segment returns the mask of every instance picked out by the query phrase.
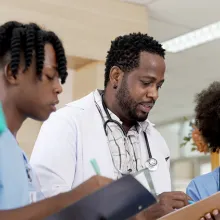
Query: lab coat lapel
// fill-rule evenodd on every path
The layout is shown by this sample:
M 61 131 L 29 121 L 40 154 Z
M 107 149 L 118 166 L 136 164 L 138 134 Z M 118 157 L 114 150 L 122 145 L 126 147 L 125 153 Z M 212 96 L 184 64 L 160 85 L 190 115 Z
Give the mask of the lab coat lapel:
M 82 120 L 82 134 L 81 132 L 82 138 L 82 146 L 83 166 L 84 174 L 85 178 L 89 176 L 91 176 L 95 174 L 90 162 L 91 159 L 95 159 L 100 167 L 101 175 L 111 178 L 115 177 L 114 176 L 114 172 L 113 165 L 109 148 L 106 136 L 103 127 L 103 123 L 100 115 L 95 105 L 93 97 L 93 93 L 87 102 L 87 106 L 84 108 L 84 112 Z M 90 123 L 91 121 L 91 117 L 93 122 L 94 121 L 97 123 Z
M 155 189 L 156 193 L 159 194 L 163 192 L 171 191 L 171 186 L 170 173 L 167 164 L 166 159 L 165 159 L 163 154 L 158 150 L 157 144 L 157 140 L 158 139 L 154 138 L 154 134 L 153 130 L 149 129 L 147 133 L 152 156 L 154 158 L 158 161 L 158 168 L 156 171 L 152 171 L 150 172 L 151 176 Z M 161 180 L 164 183 L 162 184 L 161 185 Z

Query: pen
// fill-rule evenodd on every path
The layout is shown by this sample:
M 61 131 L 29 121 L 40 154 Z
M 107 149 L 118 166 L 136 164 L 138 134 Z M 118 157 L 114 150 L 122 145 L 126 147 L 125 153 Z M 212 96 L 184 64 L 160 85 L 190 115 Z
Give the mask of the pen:
M 93 160 L 90 160 L 90 162 L 96 174 L 97 175 L 101 175 L 100 169 L 96 160 L 95 159 L 91 159 Z
M 194 204 L 195 202 L 191 200 L 188 200 L 189 204 Z

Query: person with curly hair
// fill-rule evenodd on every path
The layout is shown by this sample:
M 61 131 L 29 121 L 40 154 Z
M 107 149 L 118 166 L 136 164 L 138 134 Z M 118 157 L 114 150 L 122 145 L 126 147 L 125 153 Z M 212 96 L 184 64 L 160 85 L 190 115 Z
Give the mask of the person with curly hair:
M 160 43 L 146 34 L 138 33 L 131 33 L 117 38 L 111 42 L 111 47 L 107 54 L 105 65 L 105 69 L 104 90 L 95 90 L 83 98 L 66 105 L 65 107 L 52 114 L 48 120 L 42 126 L 31 157 L 31 163 L 38 175 L 45 196 L 49 197 L 63 191 L 67 191 L 73 188 L 94 174 L 94 172 L 90 164 L 90 159 L 95 159 L 100 167 L 101 174 L 107 177 L 115 179 L 119 178 L 127 174 L 134 174 L 146 168 L 150 169 L 153 183 L 155 187 L 156 194 L 159 194 L 160 202 L 155 206 L 148 210 L 148 219 L 157 218 L 165 214 L 188 204 L 188 196 L 182 192 L 171 192 L 171 184 L 169 168 L 170 162 L 170 152 L 163 138 L 148 119 L 149 112 L 154 106 L 159 96 L 159 91 L 165 80 L 165 51 Z
M 195 103 L 196 101 L 195 113 L 195 117 L 196 127 L 199 131 L 201 135 L 203 140 L 203 144 L 205 144 L 210 152 L 214 152 L 219 151 L 220 143 L 220 82 L 213 82 L 209 87 L 203 90 L 198 94 L 196 96 Z M 206 198 L 212 195 L 220 190 L 220 169 L 216 167 L 216 169 L 209 173 L 197 177 L 191 181 L 187 188 L 187 193 L 194 201 L 198 201 Z M 218 210 L 214 210 L 212 214 L 208 213 L 203 219 L 212 220 L 220 220 L 220 213 Z

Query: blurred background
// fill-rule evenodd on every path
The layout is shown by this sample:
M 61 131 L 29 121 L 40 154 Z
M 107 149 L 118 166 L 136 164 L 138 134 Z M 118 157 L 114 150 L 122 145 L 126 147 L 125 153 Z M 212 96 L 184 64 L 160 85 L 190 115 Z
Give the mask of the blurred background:
M 192 130 L 188 122 L 193 119 L 194 109 L 194 96 L 212 82 L 220 79 L 218 67 L 220 56 L 220 15 L 219 11 L 220 5 L 220 0 L 123 0 L 37 0 L 0 0 L 0 17 L 1 23 L 11 20 L 16 20 L 24 22 L 36 22 L 41 25 L 56 32 L 64 43 L 68 59 L 69 76 L 64 87 L 64 91 L 60 98 L 59 107 L 85 95 L 96 88 L 103 88 L 104 76 L 104 63 L 107 51 L 110 45 L 110 41 L 119 35 L 138 31 L 147 33 L 161 42 L 167 50 L 166 63 L 167 63 L 166 82 L 160 93 L 160 97 L 150 116 L 150 121 L 154 123 L 165 139 L 171 151 L 171 170 L 174 190 L 185 190 L 186 186 L 193 177 L 211 171 L 211 155 L 191 150 L 193 144 L 189 143 L 181 148 L 180 146 L 184 138 Z M 18 136 L 19 143 L 26 152 L 30 155 L 41 124 L 28 119 L 24 125 Z

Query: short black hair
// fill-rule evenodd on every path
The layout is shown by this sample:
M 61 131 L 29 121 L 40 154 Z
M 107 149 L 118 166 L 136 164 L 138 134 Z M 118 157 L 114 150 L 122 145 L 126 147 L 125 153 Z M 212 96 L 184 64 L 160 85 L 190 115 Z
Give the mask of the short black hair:
M 46 43 L 50 43 L 53 47 L 55 51 L 56 55 L 58 72 L 62 84 L 65 83 L 66 78 L 68 74 L 67 73 L 67 63 L 64 49 L 61 41 L 55 33 L 51 31 L 47 31 L 43 29 L 35 23 L 24 24 L 19 22 L 14 21 L 10 21 L 0 26 L 0 61 L 2 62 L 7 54 L 11 55 L 10 56 L 10 67 L 15 78 L 17 74 L 20 61 L 20 56 L 22 51 L 24 54 L 25 62 L 25 66 L 24 71 L 28 69 L 32 62 L 33 55 L 35 52 L 36 62 L 36 72 L 40 80 L 42 76 L 42 71 L 44 63 L 44 47 Z
M 165 49 L 163 49 L 162 45 L 152 37 L 148 36 L 147 34 L 143 34 L 139 32 L 137 33 L 131 33 L 127 35 L 117 37 L 115 40 L 111 42 L 111 46 L 109 52 L 108 50 L 105 65 L 105 79 L 104 86 L 106 87 L 109 80 L 109 76 L 111 68 L 114 66 L 118 66 L 121 70 L 125 72 L 129 72 L 138 67 L 139 65 L 140 53 L 143 52 L 147 52 L 151 53 L 156 54 L 164 58 L 165 56 Z
M 199 129 L 204 139 L 208 145 L 210 150 L 214 152 L 220 148 L 220 82 L 216 81 L 209 85 L 209 87 L 203 90 L 198 94 L 196 96 L 196 100 L 195 98 L 196 103 L 195 112 L 196 114 L 195 119 L 197 128 Z

